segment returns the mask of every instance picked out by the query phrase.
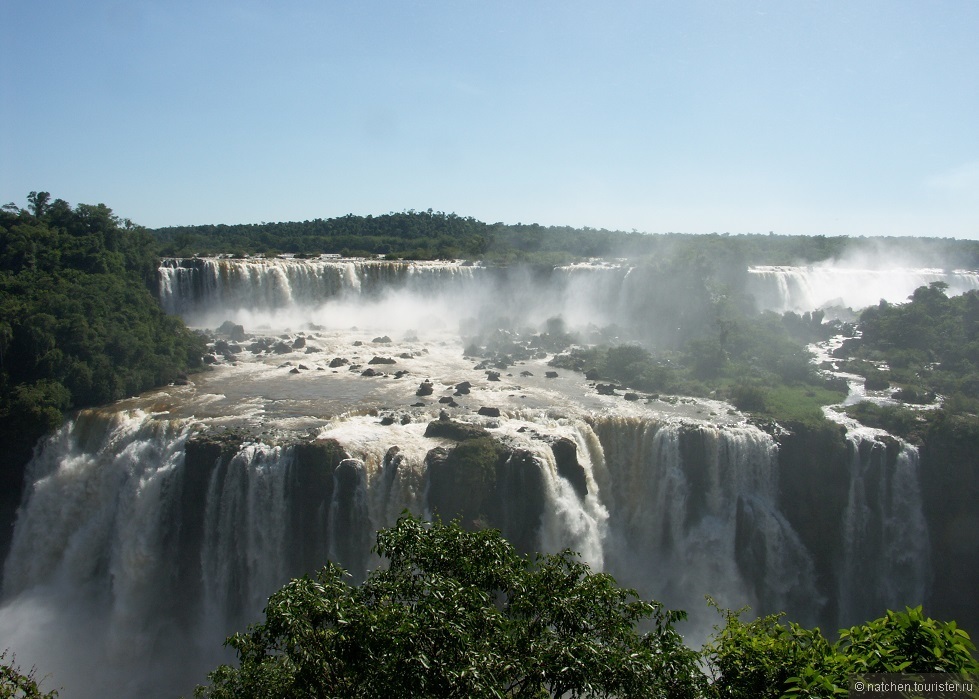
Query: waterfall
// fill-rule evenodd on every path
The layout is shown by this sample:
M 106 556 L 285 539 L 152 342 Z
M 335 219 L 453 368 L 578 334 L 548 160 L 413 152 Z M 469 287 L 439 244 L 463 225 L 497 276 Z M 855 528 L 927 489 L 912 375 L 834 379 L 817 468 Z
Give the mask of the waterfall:
M 930 581 L 931 562 L 928 531 L 922 508 L 918 451 L 913 445 L 860 428 L 852 428 L 847 435 L 851 450 L 849 492 L 843 519 L 843 548 L 838 592 L 840 603 L 839 622 L 844 625 L 876 616 L 883 605 L 891 609 L 924 603 Z
M 436 321 L 457 323 L 470 317 L 494 327 L 539 326 L 549 318 L 560 317 L 570 326 L 585 327 L 629 322 L 643 306 L 644 283 L 631 267 L 618 265 L 578 264 L 543 270 L 534 268 L 491 268 L 454 262 L 385 261 L 325 258 L 307 259 L 285 258 L 216 258 L 164 259 L 159 270 L 159 296 L 165 311 L 181 315 L 190 325 L 216 327 L 227 319 L 251 327 L 301 327 L 311 324 L 332 327 L 375 325 L 424 327 Z M 422 306 L 428 313 L 418 315 Z
M 604 497 L 610 513 L 610 568 L 633 586 L 655 590 L 657 598 L 702 618 L 703 596 L 708 593 L 723 605 L 736 608 L 748 603 L 757 611 L 784 609 L 795 618 L 817 618 L 823 601 L 815 585 L 811 557 L 779 509 L 776 449 L 770 437 L 752 427 L 724 428 L 631 418 L 604 418 L 593 423 L 609 470 L 609 487 Z
M 295 459 L 293 450 L 261 444 L 244 444 L 228 463 L 216 463 L 209 480 L 205 504 L 201 557 L 204 628 L 220 630 L 252 621 L 259 615 L 269 594 L 289 580 L 288 541 L 288 476 Z
M 291 577 L 314 571 L 329 559 L 342 564 L 359 581 L 376 562 L 369 552 L 377 528 L 392 525 L 403 510 L 431 516 L 431 464 L 444 459 L 458 443 L 427 436 L 424 422 L 382 423 L 370 415 L 333 418 L 311 437 L 261 444 L 192 418 L 121 408 L 83 411 L 43 444 L 30 469 L 31 484 L 19 513 L 11 552 L 5 566 L 0 636 L 16 640 L 19 657 L 44 668 L 76 698 L 125 693 L 167 697 L 203 680 L 205 671 L 228 659 L 219 643 L 228 634 L 259 618 L 267 596 Z M 691 615 L 690 640 L 703 640 L 715 620 L 702 600 L 706 593 L 733 609 L 747 604 L 760 613 L 783 610 L 808 624 L 822 619 L 826 591 L 818 586 L 811 556 L 779 506 L 778 448 L 768 435 L 750 426 L 610 415 L 553 418 L 530 410 L 482 423 L 503 450 L 487 492 L 477 495 L 491 526 L 500 528 L 522 551 L 576 549 L 593 568 Z M 841 618 L 870 618 L 887 605 L 918 602 L 928 584 L 927 538 L 917 483 L 917 452 L 910 446 L 851 435 L 852 467 L 836 583 Z
M 757 266 L 749 268 L 748 291 L 753 294 L 760 310 L 770 310 L 780 313 L 791 311 L 800 313 L 830 306 L 858 309 L 877 304 L 881 299 L 896 304 L 906 301 L 916 288 L 940 281 L 948 284 L 948 295 L 957 295 L 979 287 L 979 272 L 962 270 L 923 269 L 911 268 L 873 269 L 825 265 L 815 265 L 807 267 L 779 266 Z
M 8 644 L 16 640 L 18 656 L 44 666 L 56 684 L 72 685 L 77 677 L 89 678 L 67 696 L 156 695 L 160 687 L 189 680 L 180 668 L 200 668 L 193 635 L 185 634 L 173 612 L 180 601 L 173 595 L 173 563 L 177 555 L 173 506 L 189 427 L 141 412 L 85 411 L 50 438 L 30 466 L 28 493 L 18 515 L 11 551 L 4 567 L 4 597 L 0 612 L 0 635 Z
M 450 293 L 463 293 L 479 268 L 452 262 L 396 262 L 326 258 L 307 259 L 285 258 L 254 258 L 242 259 L 210 258 L 172 259 L 164 259 L 159 270 L 159 294 L 162 307 L 169 312 L 181 315 L 193 323 L 216 326 L 223 320 L 235 317 L 273 319 L 277 313 L 303 311 L 307 315 L 330 301 L 354 300 L 377 300 L 393 292 L 428 295 Z

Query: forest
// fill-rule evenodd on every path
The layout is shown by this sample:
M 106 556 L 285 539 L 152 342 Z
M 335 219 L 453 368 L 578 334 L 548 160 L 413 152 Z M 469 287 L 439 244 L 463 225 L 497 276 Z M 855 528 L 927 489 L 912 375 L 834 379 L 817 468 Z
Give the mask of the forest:
M 107 403 L 172 381 L 201 365 L 204 343 L 201 337 L 187 329 L 181 320 L 163 313 L 156 300 L 158 253 L 154 238 L 144 229 L 116 216 L 105 204 L 70 206 L 64 199 L 52 199 L 47 192 L 31 192 L 27 209 L 7 204 L 0 213 L 0 439 L 5 446 L 0 469 L 3 521 L 7 522 L 20 497 L 24 466 L 39 438 L 60 426 L 64 411 Z M 0 535 L 1 552 L 8 533 Z
M 491 223 L 429 209 L 372 216 L 347 215 L 342 217 L 291 222 L 226 225 L 202 225 L 159 228 L 151 231 L 160 244 L 160 255 L 175 257 L 223 254 L 239 255 L 273 255 L 285 253 L 303 256 L 331 254 L 399 259 L 479 259 L 493 263 L 561 264 L 592 257 L 623 257 L 661 259 L 682 250 L 684 254 L 725 260 L 731 268 L 749 261 L 754 265 L 805 264 L 842 256 L 851 247 L 869 242 L 900 248 L 907 247 L 907 239 L 885 238 L 861 238 L 793 235 L 716 233 L 707 235 L 676 233 L 651 234 L 565 226 Z M 944 260 L 955 259 L 962 268 L 979 268 L 979 241 L 944 239 L 916 239 L 915 261 L 922 266 L 942 266 Z

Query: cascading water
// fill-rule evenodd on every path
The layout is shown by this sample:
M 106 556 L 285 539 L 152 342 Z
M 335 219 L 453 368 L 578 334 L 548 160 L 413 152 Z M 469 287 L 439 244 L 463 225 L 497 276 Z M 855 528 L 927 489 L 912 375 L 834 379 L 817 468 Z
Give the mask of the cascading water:
M 929 536 L 922 508 L 918 452 L 915 447 L 875 431 L 851 424 L 848 436 L 851 451 L 849 493 L 843 520 L 843 549 L 838 591 L 841 620 L 871 618 L 883 604 L 890 608 L 900 608 L 913 600 L 925 600 L 931 570 Z
M 481 269 L 456 263 L 398 262 L 381 262 L 361 260 L 271 258 L 255 259 L 194 258 L 164 260 L 160 270 L 160 300 L 164 309 L 199 324 L 214 325 L 241 312 L 246 315 L 290 309 L 308 315 L 328 302 L 345 299 L 378 298 L 391 292 L 432 295 L 466 293 L 467 282 Z M 225 317 L 213 323 L 213 312 L 219 309 Z
M 608 487 L 603 494 L 609 513 L 610 545 L 609 566 L 631 584 L 656 590 L 658 597 L 674 607 L 687 609 L 700 616 L 703 595 L 709 594 L 723 605 L 737 607 L 746 603 L 756 609 L 775 608 L 788 611 L 794 618 L 817 619 L 821 608 L 820 594 L 814 586 L 813 563 L 803 544 L 779 510 L 776 448 L 767 434 L 748 426 L 718 428 L 708 424 L 693 425 L 628 418 L 607 418 L 594 423 L 609 471 Z
M 878 436 L 851 435 L 854 460 L 844 525 L 827 548 L 836 555 L 828 581 L 814 567 L 814 557 L 781 494 L 781 460 L 775 440 L 724 404 L 703 400 L 629 402 L 617 395 L 599 395 L 580 373 L 555 372 L 539 357 L 494 373 L 472 366 L 455 332 L 421 320 L 443 310 L 453 318 L 492 307 L 492 298 L 471 301 L 490 271 L 449 264 L 415 265 L 324 260 L 168 262 L 161 270 L 161 294 L 167 307 L 192 319 L 277 322 L 276 333 L 302 318 L 320 328 L 237 348 L 187 386 L 172 386 L 107 408 L 80 412 L 42 446 L 30 468 L 28 494 L 19 512 L 12 549 L 4 568 L 0 633 L 25 665 L 36 664 L 67 697 L 169 696 L 188 691 L 217 663 L 229 660 L 220 640 L 260 617 L 265 598 L 286 580 L 336 560 L 359 580 L 376 561 L 369 552 L 377 528 L 393 525 L 403 510 L 424 516 L 458 514 L 439 508 L 475 506 L 522 551 L 576 549 L 589 564 L 650 597 L 692 613 L 695 643 L 717 622 L 702 600 L 707 593 L 733 609 L 749 604 L 758 612 L 784 611 L 803 623 L 855 623 L 880 613 L 883 604 L 918 604 L 929 582 L 915 450 L 905 447 L 881 457 Z M 612 269 L 556 271 L 560 284 L 541 295 L 513 275 L 495 278 L 487 287 L 509 301 L 500 312 L 543 320 L 577 307 L 576 322 L 586 322 L 602 305 L 577 303 L 577 293 L 627 296 L 617 312 L 632 312 L 633 271 Z M 427 434 L 432 422 L 458 422 L 484 431 L 501 449 L 482 493 L 454 492 L 451 475 L 456 438 Z
M 877 304 L 882 299 L 891 303 L 905 302 L 916 288 L 935 282 L 948 283 L 948 295 L 955 295 L 979 288 L 979 272 L 964 270 L 947 271 L 942 269 L 898 268 L 874 269 L 829 265 L 814 265 L 805 267 L 791 266 L 758 266 L 749 268 L 748 291 L 753 294 L 760 310 L 770 310 L 780 313 L 791 311 L 800 313 L 831 306 L 858 309 Z

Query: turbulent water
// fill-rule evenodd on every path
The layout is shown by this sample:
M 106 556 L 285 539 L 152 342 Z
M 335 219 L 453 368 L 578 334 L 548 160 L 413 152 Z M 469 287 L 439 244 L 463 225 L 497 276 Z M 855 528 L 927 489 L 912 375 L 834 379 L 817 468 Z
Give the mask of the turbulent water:
M 393 524 L 404 509 L 424 516 L 480 498 L 493 524 L 524 550 L 577 549 L 594 569 L 605 570 L 643 594 L 692 613 L 687 636 L 696 644 L 717 620 L 703 600 L 708 593 L 725 606 L 787 612 L 796 621 L 834 625 L 867 620 L 887 606 L 919 603 L 930 581 L 916 450 L 876 433 L 850 429 L 847 491 L 839 534 L 808 531 L 801 502 L 786 502 L 777 442 L 726 404 L 706 400 L 602 395 L 580 374 L 562 370 L 549 377 L 548 352 L 539 350 L 494 374 L 465 354 L 459 330 L 496 312 L 529 324 L 558 316 L 582 325 L 636 302 L 627 294 L 630 270 L 621 267 L 564 268 L 547 288 L 480 268 L 447 263 L 397 264 L 334 260 L 218 261 L 168 262 L 161 270 L 161 297 L 166 307 L 198 325 L 240 324 L 213 354 L 211 370 L 182 384 L 78 414 L 41 447 L 29 470 L 30 484 L 4 571 L 0 634 L 24 666 L 35 664 L 66 697 L 169 696 L 186 692 L 225 656 L 220 640 L 260 617 L 265 599 L 289 577 L 312 571 L 331 558 L 360 579 L 376 562 L 369 552 L 376 529 Z M 439 466 L 457 442 L 425 433 L 442 412 L 453 421 L 482 426 L 507 449 L 491 493 L 475 494 L 446 491 Z M 810 541 L 827 539 L 817 552 Z

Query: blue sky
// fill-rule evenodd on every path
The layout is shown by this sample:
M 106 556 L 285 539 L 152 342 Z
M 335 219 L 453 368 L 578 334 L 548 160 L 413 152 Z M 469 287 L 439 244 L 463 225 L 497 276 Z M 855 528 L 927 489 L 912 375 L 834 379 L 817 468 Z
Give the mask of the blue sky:
M 647 231 L 979 237 L 979 1 L 904 0 L 595 2 L 563 1 L 288 1 L 3 0 L 0 9 L 0 199 L 25 205 L 28 191 L 44 189 L 73 203 L 107 203 L 118 214 L 148 226 L 293 220 L 430 208 L 485 220 Z

